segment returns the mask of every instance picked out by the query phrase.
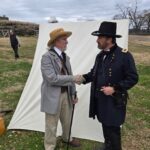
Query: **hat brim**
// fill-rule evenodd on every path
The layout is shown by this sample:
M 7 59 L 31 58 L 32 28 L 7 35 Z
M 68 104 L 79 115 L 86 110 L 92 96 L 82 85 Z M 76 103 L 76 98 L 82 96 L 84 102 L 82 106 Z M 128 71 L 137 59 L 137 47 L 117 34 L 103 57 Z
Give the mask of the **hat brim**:
M 95 31 L 91 33 L 93 36 L 105 36 L 110 37 L 121 38 L 123 36 L 119 35 L 116 35 L 104 33 L 100 33 L 99 31 Z
M 47 44 L 48 47 L 50 47 L 56 39 L 62 36 L 67 36 L 67 38 L 71 36 L 72 34 L 72 32 L 68 31 L 64 31 L 62 32 L 61 32 L 54 37 L 49 40 Z

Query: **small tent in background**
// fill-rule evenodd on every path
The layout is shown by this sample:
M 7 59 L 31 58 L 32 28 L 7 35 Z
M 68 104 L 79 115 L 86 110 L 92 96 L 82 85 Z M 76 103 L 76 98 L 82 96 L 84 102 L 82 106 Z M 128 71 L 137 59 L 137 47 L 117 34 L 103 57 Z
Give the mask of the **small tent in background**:
M 58 19 L 57 21 L 56 17 L 48 17 L 47 20 L 48 18 L 48 23 L 58 23 Z
M 23 129 L 41 131 L 43 132 L 45 127 L 44 114 L 40 112 L 40 100 L 41 96 L 40 93 L 40 89 L 42 81 L 41 70 L 40 72 L 41 59 L 42 55 L 47 51 L 47 42 L 49 39 L 49 32 L 56 28 L 62 27 L 66 30 L 72 31 L 73 33 L 69 39 L 68 50 L 66 51 L 70 58 L 74 74 L 81 74 L 86 73 L 90 70 L 93 65 L 96 56 L 99 52 L 96 41 L 97 38 L 91 35 L 91 31 L 92 32 L 98 29 L 100 24 L 102 21 L 89 21 L 85 22 L 64 22 L 52 24 L 41 24 L 40 27 L 39 36 L 37 45 L 34 59 L 32 68 L 22 94 L 15 112 L 9 125 L 7 129 Z M 72 132 L 73 136 L 81 138 L 94 140 L 99 141 L 103 141 L 103 136 L 101 127 L 97 120 L 95 120 L 88 118 L 90 91 L 90 84 L 86 85 L 77 86 L 78 95 L 79 99 L 79 103 L 76 106 L 73 124 Z M 118 39 L 117 40 L 118 45 L 124 48 L 128 48 L 128 20 L 122 20 L 116 21 L 117 23 L 117 33 L 122 35 L 122 38 Z M 62 134 L 61 133 L 61 128 L 59 123 L 58 131 L 58 135 Z

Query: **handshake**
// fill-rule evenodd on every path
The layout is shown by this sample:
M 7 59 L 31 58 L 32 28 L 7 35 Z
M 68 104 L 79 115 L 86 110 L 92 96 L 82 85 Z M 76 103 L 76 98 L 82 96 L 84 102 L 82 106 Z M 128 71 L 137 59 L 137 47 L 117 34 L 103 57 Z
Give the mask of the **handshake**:
M 76 84 L 80 85 L 81 84 L 85 81 L 85 78 L 81 75 L 75 75 L 74 77 L 73 75 L 73 80 Z

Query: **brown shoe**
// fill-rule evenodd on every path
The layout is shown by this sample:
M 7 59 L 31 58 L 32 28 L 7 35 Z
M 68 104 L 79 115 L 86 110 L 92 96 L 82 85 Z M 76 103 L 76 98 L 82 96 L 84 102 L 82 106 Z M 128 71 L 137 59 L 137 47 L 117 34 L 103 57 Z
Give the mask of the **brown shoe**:
M 74 138 L 73 139 L 73 140 L 69 142 L 69 145 L 73 147 L 80 147 L 81 145 L 79 140 Z M 67 145 L 67 142 L 63 142 L 66 143 Z

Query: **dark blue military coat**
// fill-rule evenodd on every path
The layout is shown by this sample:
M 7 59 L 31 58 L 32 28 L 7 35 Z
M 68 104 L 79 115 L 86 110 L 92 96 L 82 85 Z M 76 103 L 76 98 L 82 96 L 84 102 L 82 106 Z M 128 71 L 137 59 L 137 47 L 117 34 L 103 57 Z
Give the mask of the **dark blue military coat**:
M 138 75 L 136 69 L 134 60 L 130 52 L 124 50 L 115 44 L 110 50 L 111 51 L 107 52 L 102 51 L 97 55 L 94 66 L 93 67 L 89 73 L 83 75 L 86 81 L 85 80 L 84 84 L 91 82 L 91 87 L 90 106 L 89 117 L 93 117 L 97 116 L 98 120 L 102 123 L 109 126 L 119 126 L 124 123 L 125 119 L 126 111 L 126 104 L 121 107 L 118 107 L 115 102 L 116 99 L 112 96 L 107 96 L 102 92 L 100 90 L 102 86 L 113 86 L 115 89 L 115 91 L 123 91 L 127 94 L 127 90 L 133 87 L 138 81 Z

